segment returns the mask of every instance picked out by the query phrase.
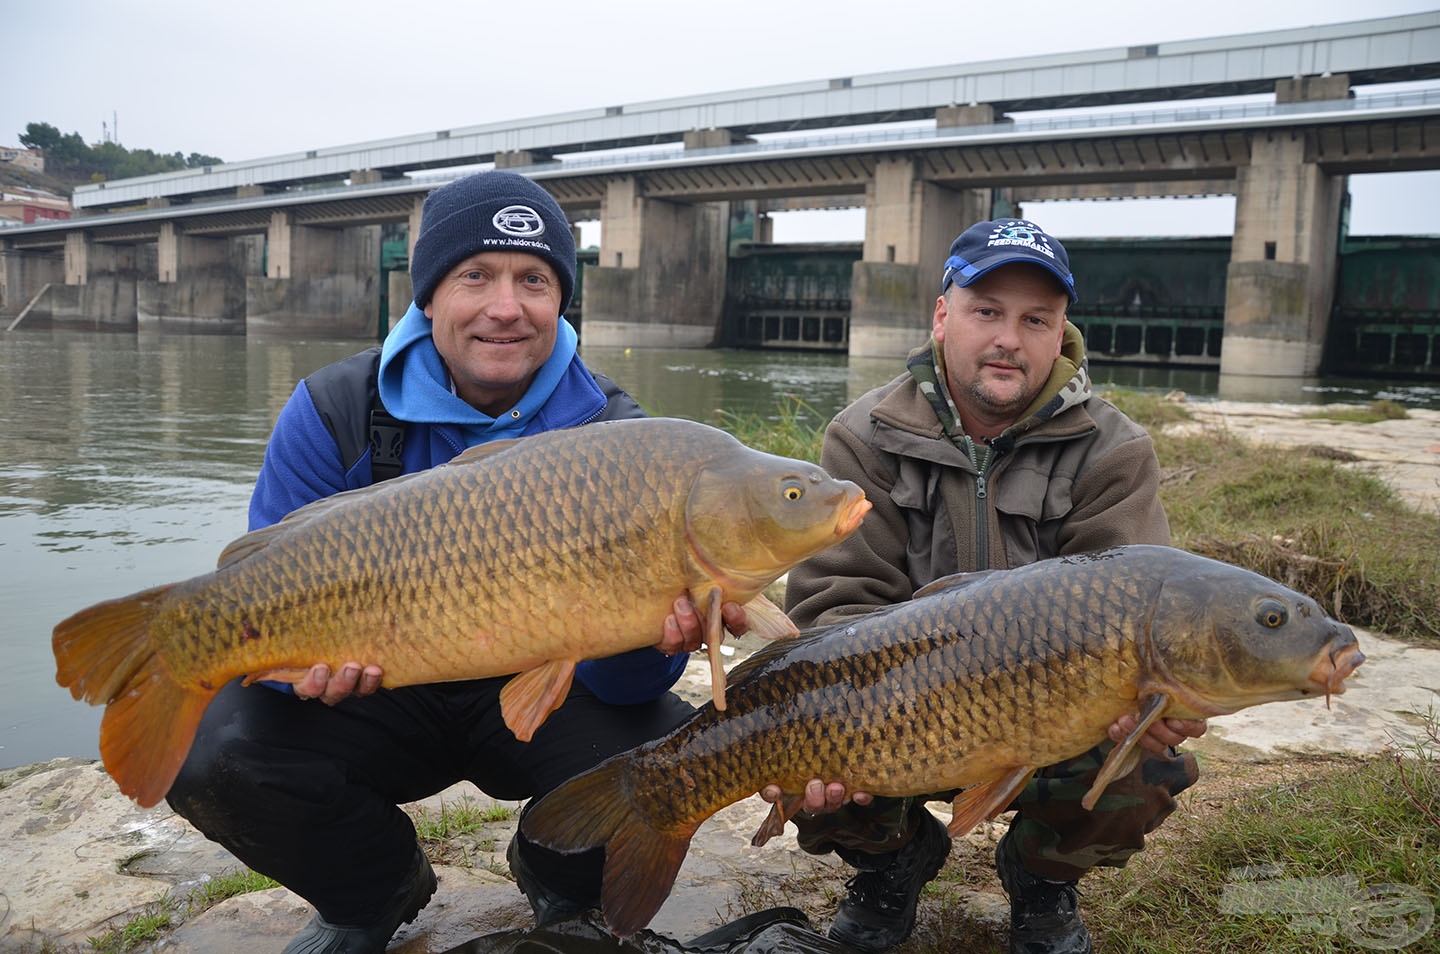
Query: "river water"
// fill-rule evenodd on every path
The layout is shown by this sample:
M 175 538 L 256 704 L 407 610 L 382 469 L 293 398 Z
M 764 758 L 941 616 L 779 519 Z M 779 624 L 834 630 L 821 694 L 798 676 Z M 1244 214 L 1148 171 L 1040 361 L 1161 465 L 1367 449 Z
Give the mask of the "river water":
M 273 420 L 300 377 L 359 348 L 356 342 L 205 336 L 167 336 L 24 330 L 0 335 L 0 632 L 0 769 L 60 756 L 96 757 L 100 711 L 74 701 L 55 682 L 49 634 L 56 621 L 95 602 L 207 572 L 226 543 L 244 532 L 249 493 Z M 769 416 L 794 398 L 817 423 L 901 370 L 899 359 L 847 359 L 844 355 L 692 350 L 583 349 L 586 362 L 615 378 L 653 413 L 719 423 L 718 411 Z M 1161 390 L 1182 389 L 1194 397 L 1302 403 L 1387 396 L 1419 406 L 1440 407 L 1440 388 L 1333 381 L 1231 381 L 1209 372 L 1096 368 L 1097 383 Z

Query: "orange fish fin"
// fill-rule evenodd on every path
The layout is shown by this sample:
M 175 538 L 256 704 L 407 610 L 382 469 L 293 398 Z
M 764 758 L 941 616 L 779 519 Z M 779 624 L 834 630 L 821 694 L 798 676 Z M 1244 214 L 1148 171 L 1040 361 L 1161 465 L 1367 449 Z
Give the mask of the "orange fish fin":
M 668 896 L 693 836 L 704 818 L 688 820 L 665 832 L 652 828 L 631 802 L 627 758 L 622 754 L 568 781 L 531 805 L 522 815 L 519 826 L 528 839 L 565 854 L 603 846 L 607 850 L 602 881 L 601 905 L 608 928 L 618 937 L 629 937 L 648 924 Z
M 500 691 L 500 700 L 503 720 L 520 741 L 528 742 L 552 712 L 562 704 L 570 689 L 576 666 L 575 660 L 554 660 L 514 676 Z
M 183 685 L 174 678 L 162 656 L 152 655 L 141 665 L 128 689 L 109 704 L 102 719 L 99 746 L 105 767 L 123 793 L 145 808 L 155 805 L 166 795 L 185 760 L 202 717 L 218 689 Z
M 769 812 L 751 840 L 752 847 L 760 847 L 767 843 L 769 839 L 783 834 L 786 822 L 798 812 L 803 805 L 803 796 L 795 795 L 786 797 L 772 804 Z
M 294 685 L 304 679 L 309 671 L 309 667 L 280 667 L 251 674 L 244 677 L 243 684 L 247 686 L 259 681 L 271 681 Z
M 1024 787 L 1036 770 L 1035 766 L 1020 766 L 1002 774 L 997 775 L 991 780 L 968 788 L 955 798 L 953 805 L 953 816 L 948 828 L 951 835 L 956 837 L 966 834 L 978 824 L 999 814 Z
M 783 610 L 762 593 L 745 604 L 751 634 L 766 640 L 793 638 L 799 634 L 799 630 Z
M 1128 774 L 1143 756 L 1143 751 L 1139 746 L 1138 741 L 1154 723 L 1162 716 L 1170 701 L 1169 695 L 1161 693 L 1146 697 L 1137 726 L 1128 736 L 1109 753 L 1090 789 L 1082 798 L 1081 803 L 1085 809 L 1092 810 L 1108 785 L 1116 779 Z
M 98 603 L 63 620 L 52 631 L 52 648 L 56 659 L 57 683 L 69 689 L 74 698 L 107 707 L 101 723 L 100 748 L 105 767 L 124 793 L 148 808 L 165 796 L 187 753 L 200 718 L 216 690 L 181 686 L 152 644 L 149 630 L 151 617 L 170 589 L 169 585 L 150 589 L 126 598 Z
M 723 595 L 719 586 L 711 586 L 705 598 L 705 638 L 712 682 L 712 700 L 714 708 L 719 711 L 724 711 L 726 679 L 721 650 L 725 633 L 722 612 Z
M 52 632 L 52 648 L 56 661 L 56 679 L 58 684 L 69 689 L 73 698 L 95 705 L 107 704 L 129 688 L 137 671 L 154 652 L 149 633 L 150 618 L 170 588 L 167 584 L 128 597 L 102 602 L 75 613 L 55 626 Z

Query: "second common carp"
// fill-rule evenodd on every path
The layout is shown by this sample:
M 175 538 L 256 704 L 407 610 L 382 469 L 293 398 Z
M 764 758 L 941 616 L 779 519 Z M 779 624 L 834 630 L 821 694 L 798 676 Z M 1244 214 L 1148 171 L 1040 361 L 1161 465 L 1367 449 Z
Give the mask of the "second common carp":
M 165 795 L 185 758 L 201 717 L 217 691 L 231 679 L 297 681 L 317 662 L 379 664 L 386 687 L 517 674 L 500 693 L 505 723 L 524 741 L 566 697 L 577 662 L 655 645 L 675 599 L 688 594 L 704 618 L 718 700 L 725 677 L 718 665 L 722 600 L 745 603 L 755 632 L 768 637 L 796 635 L 792 623 L 761 591 L 790 567 L 850 534 L 871 506 L 855 483 L 831 479 L 818 465 L 760 453 L 720 430 L 690 421 L 657 418 L 599 423 L 471 448 L 447 465 L 317 501 L 227 546 L 214 572 L 90 607 L 57 624 L 52 635 L 58 682 L 79 699 L 107 706 L 99 735 L 103 762 L 123 792 L 148 808 Z
M 1364 660 L 1352 630 L 1328 617 L 1315 601 L 1256 573 L 1169 547 L 1133 546 L 1042 561 L 1024 567 L 951 576 L 924 587 L 910 601 L 764 648 L 731 671 L 725 711 L 707 705 L 667 736 L 610 759 L 548 793 L 521 818 L 521 830 L 531 839 L 564 853 L 606 847 L 601 906 L 608 927 L 627 937 L 648 923 L 668 895 L 694 832 L 711 814 L 774 783 L 785 792 L 755 836 L 756 845 L 779 833 L 802 802 L 803 785 L 812 778 L 843 782 L 848 790 L 887 796 L 923 795 L 960 789 L 949 831 L 958 835 L 1004 810 L 1037 769 L 1080 755 L 1107 739 L 1107 728 L 1123 713 L 1140 713 L 1136 731 L 1111 751 L 1083 805 L 1090 809 L 1109 783 L 1128 772 L 1140 757 L 1138 738 L 1160 717 L 1207 718 L 1267 702 L 1341 693 L 1344 679 Z

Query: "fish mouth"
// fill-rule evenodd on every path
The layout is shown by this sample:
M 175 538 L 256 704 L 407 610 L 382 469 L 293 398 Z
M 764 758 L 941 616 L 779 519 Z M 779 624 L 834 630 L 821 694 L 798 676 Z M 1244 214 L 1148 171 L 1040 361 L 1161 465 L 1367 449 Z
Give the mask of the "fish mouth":
M 871 510 L 873 505 L 865 496 L 864 491 L 857 488 L 859 495 L 842 514 L 836 525 L 835 534 L 838 539 L 842 539 L 855 531 L 860 525 L 864 516 Z
M 1311 681 L 1325 688 L 1327 709 L 1330 706 L 1330 696 L 1343 694 L 1347 689 L 1343 681 L 1354 672 L 1366 659 L 1357 643 L 1351 642 L 1334 650 L 1319 659 L 1311 674 Z

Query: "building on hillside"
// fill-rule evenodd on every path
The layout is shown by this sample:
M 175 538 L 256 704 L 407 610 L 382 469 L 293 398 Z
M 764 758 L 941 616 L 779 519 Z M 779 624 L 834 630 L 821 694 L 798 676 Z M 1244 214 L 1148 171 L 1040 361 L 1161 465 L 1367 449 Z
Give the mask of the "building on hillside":
M 30 224 L 40 221 L 70 219 L 74 211 L 66 198 L 46 192 L 11 187 L 0 189 L 0 227 Z
M 9 163 L 21 168 L 37 172 L 44 172 L 44 157 L 42 151 L 16 147 L 0 147 L 0 163 Z

